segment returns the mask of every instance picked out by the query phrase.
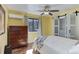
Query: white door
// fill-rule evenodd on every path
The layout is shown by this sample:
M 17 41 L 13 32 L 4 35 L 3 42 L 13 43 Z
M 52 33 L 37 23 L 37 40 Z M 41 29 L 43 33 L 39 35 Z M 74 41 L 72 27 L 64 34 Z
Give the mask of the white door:
M 77 13 L 76 18 L 76 23 L 75 21 L 76 27 L 76 32 L 75 30 L 76 39 L 78 39 L 79 41 L 79 13 Z
M 76 26 L 76 22 L 75 24 L 76 20 L 76 15 L 77 14 L 73 13 L 69 15 L 69 19 L 67 21 L 68 25 L 67 29 L 68 27 L 68 37 L 73 39 L 77 39 L 75 38 Z
M 54 20 L 54 28 L 55 36 L 59 36 L 59 20 L 57 16 Z
M 64 37 L 66 37 L 66 16 L 61 16 L 63 17 L 59 17 L 59 36 Z

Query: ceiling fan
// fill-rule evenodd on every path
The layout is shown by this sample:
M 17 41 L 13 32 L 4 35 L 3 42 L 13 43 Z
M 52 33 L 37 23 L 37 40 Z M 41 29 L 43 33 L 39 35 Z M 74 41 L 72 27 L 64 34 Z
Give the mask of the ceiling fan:
M 41 15 L 46 14 L 48 14 L 52 16 L 53 14 L 53 12 L 59 12 L 59 10 L 50 10 L 51 6 L 50 5 L 46 5 L 42 8 L 45 8 L 43 10 L 39 10 L 37 11 L 42 12 Z

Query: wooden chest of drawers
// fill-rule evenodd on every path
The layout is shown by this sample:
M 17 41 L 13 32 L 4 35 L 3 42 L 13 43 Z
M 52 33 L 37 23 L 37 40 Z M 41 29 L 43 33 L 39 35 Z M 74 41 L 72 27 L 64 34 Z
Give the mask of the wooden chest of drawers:
M 12 49 L 24 46 L 27 46 L 27 42 L 28 34 L 28 30 L 27 26 L 9 26 L 8 31 L 8 37 L 9 41 L 8 42 Z

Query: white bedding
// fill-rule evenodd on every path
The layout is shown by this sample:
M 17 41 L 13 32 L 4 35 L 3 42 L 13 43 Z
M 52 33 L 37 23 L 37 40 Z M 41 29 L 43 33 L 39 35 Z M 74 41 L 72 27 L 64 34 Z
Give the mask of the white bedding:
M 51 36 L 47 37 L 48 38 L 44 41 L 43 45 L 44 44 L 42 48 L 40 50 L 38 49 L 40 53 L 47 54 L 56 54 L 54 53 L 58 54 L 56 53 L 61 54 L 75 53 L 79 53 L 79 44 L 75 44 L 79 41 L 78 40 L 74 40 L 66 38 L 55 36 Z

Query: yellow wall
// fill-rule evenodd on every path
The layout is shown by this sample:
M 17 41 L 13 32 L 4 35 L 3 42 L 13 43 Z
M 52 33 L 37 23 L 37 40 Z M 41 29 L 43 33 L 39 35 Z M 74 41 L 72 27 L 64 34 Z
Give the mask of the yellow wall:
M 31 13 L 26 13 L 26 16 L 29 18 L 34 18 L 39 19 L 39 15 L 31 14 L 33 13 L 29 14 Z
M 40 17 L 41 21 L 41 26 L 42 30 L 40 31 L 42 31 L 42 35 L 49 36 L 49 35 L 53 35 L 54 34 L 53 30 L 54 31 L 53 27 L 54 25 L 53 26 L 54 22 L 52 16 L 46 15 Z
M 16 19 L 8 18 L 8 26 L 25 26 L 24 19 Z M 19 15 L 24 17 L 24 13 L 16 11 L 17 10 L 8 10 L 8 14 L 12 14 Z
M 28 43 L 31 43 L 35 41 L 38 36 L 38 33 L 36 32 L 28 32 Z
M 8 22 L 8 26 L 24 26 L 24 23 L 22 19 L 21 20 L 13 19 L 9 19 Z
M 3 54 L 4 52 L 4 48 L 6 44 L 7 46 L 7 18 L 8 20 L 7 16 L 8 14 L 7 10 L 4 5 L 0 5 L 4 8 L 5 12 L 5 33 L 2 35 L 0 35 L 0 54 Z

